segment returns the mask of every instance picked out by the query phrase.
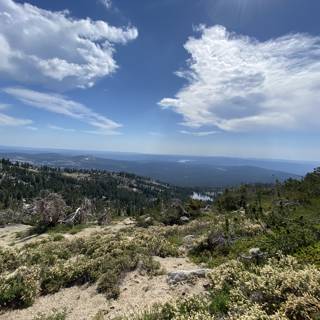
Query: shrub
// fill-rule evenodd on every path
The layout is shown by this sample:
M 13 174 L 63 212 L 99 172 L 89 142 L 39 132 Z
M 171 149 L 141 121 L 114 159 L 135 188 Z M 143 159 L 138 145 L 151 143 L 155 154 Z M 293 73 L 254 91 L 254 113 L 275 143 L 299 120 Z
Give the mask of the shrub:
M 0 250 L 0 256 L 1 304 L 10 307 L 24 306 L 32 303 L 33 299 L 22 299 L 26 295 L 23 290 L 32 291 L 34 286 L 27 287 L 24 283 L 29 281 L 30 275 L 25 272 L 21 274 L 12 272 L 18 265 L 23 265 L 32 270 L 40 270 L 36 284 L 40 289 L 40 294 L 47 294 L 57 292 L 62 288 L 80 284 L 98 282 L 98 291 L 106 294 L 107 298 L 116 298 L 119 293 L 119 282 L 125 274 L 137 268 L 142 272 L 153 275 L 159 271 L 160 265 L 151 258 L 154 255 L 159 255 L 164 257 L 168 255 L 176 255 L 177 251 L 175 246 L 169 243 L 162 234 L 157 233 L 150 228 L 150 231 L 124 231 L 117 234 L 106 234 L 102 233 L 85 238 L 79 238 L 71 240 L 58 238 L 59 244 L 50 238 L 28 244 L 18 250 L 4 249 Z M 20 292 L 23 297 L 19 296 Z
M 214 314 L 223 315 L 227 314 L 229 307 L 228 305 L 230 300 L 229 293 L 229 291 L 226 287 L 225 289 L 215 293 L 210 297 L 209 306 L 210 314 Z
M 305 320 L 320 319 L 320 301 L 314 297 L 309 294 L 305 294 L 299 297 L 291 295 L 283 306 L 281 311 L 290 319 L 295 320 Z
M 119 296 L 120 292 L 118 284 L 119 280 L 119 275 L 117 274 L 117 270 L 109 270 L 101 276 L 98 281 L 97 288 L 98 292 L 101 292 L 105 294 L 108 299 L 115 299 Z
M 258 304 L 262 311 L 268 315 L 272 315 L 287 309 L 287 304 L 291 301 L 301 301 L 301 297 L 310 296 L 317 300 L 320 298 L 320 271 L 313 266 L 301 266 L 295 258 L 287 256 L 287 257 L 282 256 L 278 258 L 271 258 L 266 265 L 260 267 L 252 265 L 250 269 L 246 269 L 241 263 L 237 262 L 228 263 L 220 266 L 211 273 L 211 279 L 214 291 L 218 291 L 228 286 L 230 289 L 230 301 L 231 312 L 239 314 L 244 313 L 246 309 Z M 300 319 L 289 316 L 289 312 L 285 311 L 286 315 L 289 319 Z M 314 303 L 310 309 L 312 312 L 315 308 Z
M 239 320 L 304 320 L 319 319 L 320 313 L 320 270 L 312 266 L 301 266 L 295 258 L 288 256 L 278 256 L 278 258 L 272 258 L 263 266 L 252 265 L 247 267 L 240 262 L 234 260 L 219 266 L 212 271 L 209 276 L 211 285 L 211 290 L 209 294 L 178 301 L 174 303 L 167 303 L 161 307 L 157 306 L 141 315 L 135 318 L 139 320 L 207 320 L 212 319 Z
M 38 293 L 39 285 L 39 269 L 34 267 L 32 268 L 28 268 L 23 266 L 18 268 L 15 272 L 6 275 L 6 274 L 1 275 L 0 280 L 0 306 L 5 307 L 26 307 L 31 306 L 33 302 Z
M 47 315 L 43 313 L 39 313 L 36 317 L 33 318 L 33 320 L 65 320 L 67 316 L 67 312 L 66 309 L 59 311 L 55 309 L 54 308 L 51 312 L 51 314 Z

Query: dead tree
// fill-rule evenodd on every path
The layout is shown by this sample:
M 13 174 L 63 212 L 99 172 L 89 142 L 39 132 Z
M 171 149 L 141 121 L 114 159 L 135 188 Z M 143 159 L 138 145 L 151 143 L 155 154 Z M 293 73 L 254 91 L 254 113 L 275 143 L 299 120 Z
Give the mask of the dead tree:
M 90 215 L 92 215 L 93 209 L 93 205 L 90 199 L 85 198 L 83 201 L 82 205 L 78 208 L 77 208 L 75 212 L 71 213 L 63 222 L 67 224 L 74 225 L 79 224 L 83 224 L 87 222 Z
M 110 224 L 112 219 L 112 215 L 109 208 L 105 208 L 103 213 L 98 217 L 98 224 L 101 225 L 106 225 Z
M 49 226 L 54 226 L 64 219 L 67 206 L 61 195 L 54 193 L 50 193 L 43 198 L 39 199 L 35 202 L 35 212 L 40 215 L 40 223 Z

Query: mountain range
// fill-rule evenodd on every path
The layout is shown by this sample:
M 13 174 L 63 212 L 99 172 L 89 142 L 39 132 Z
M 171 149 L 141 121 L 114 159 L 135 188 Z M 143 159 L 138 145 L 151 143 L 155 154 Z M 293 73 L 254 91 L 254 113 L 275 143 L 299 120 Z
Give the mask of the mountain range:
M 224 157 L 206 157 L 171 155 L 153 155 L 129 153 L 103 152 L 73 151 L 67 150 L 21 149 L 2 147 L 0 150 L 0 157 L 9 159 L 13 161 L 28 162 L 37 165 L 43 165 L 57 167 L 83 169 L 97 169 L 118 172 L 126 172 L 148 177 L 178 186 L 191 187 L 206 187 L 221 188 L 238 185 L 242 183 L 272 183 L 277 180 L 281 181 L 291 178 L 298 178 L 320 165 L 316 162 L 309 162 L 282 160 L 256 159 L 251 159 Z

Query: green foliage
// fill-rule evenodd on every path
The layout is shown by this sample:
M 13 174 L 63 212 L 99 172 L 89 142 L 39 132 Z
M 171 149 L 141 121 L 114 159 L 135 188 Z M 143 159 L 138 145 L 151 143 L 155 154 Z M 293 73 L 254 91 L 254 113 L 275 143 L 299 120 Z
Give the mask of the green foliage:
M 38 292 L 38 286 L 39 272 L 38 268 L 34 267 L 33 268 L 19 267 L 15 272 L 9 273 L 1 274 L 0 279 L 0 306 L 8 308 L 11 307 L 27 307 L 32 305 Z
M 291 254 L 295 253 L 301 249 L 310 245 L 314 243 L 318 240 L 318 236 L 316 231 L 310 226 L 302 226 L 298 224 L 292 223 L 286 227 L 282 227 L 274 230 L 266 235 L 261 239 L 260 245 L 262 249 L 270 253 L 275 253 L 279 251 L 283 252 L 285 254 Z
M 138 320 L 192 320 L 196 319 L 207 320 L 218 319 L 235 320 L 256 319 L 273 320 L 277 319 L 286 320 L 307 320 L 318 319 L 320 315 L 319 290 L 320 274 L 319 270 L 312 266 L 303 266 L 295 259 L 289 256 L 278 256 L 267 261 L 266 265 L 258 266 L 247 266 L 237 261 L 232 260 L 212 270 L 209 275 L 211 287 L 210 293 L 201 296 L 193 297 L 160 306 L 156 306 L 152 309 L 133 319 Z
M 33 219 L 41 217 L 28 214 L 19 214 L 22 210 L 24 204 L 32 204 L 35 199 L 42 196 L 46 193 L 59 193 L 63 198 L 70 210 L 73 211 L 81 205 L 85 197 L 92 201 L 97 217 L 106 207 L 115 216 L 119 216 L 125 213 L 129 215 L 143 215 L 145 210 L 156 210 L 159 214 L 160 208 L 160 203 L 166 204 L 169 200 L 174 198 L 185 199 L 189 198 L 190 190 L 184 188 L 172 187 L 164 184 L 156 183 L 149 179 L 126 173 L 111 173 L 106 171 L 66 169 L 43 167 L 35 167 L 29 164 L 17 163 L 13 163 L 8 160 L 2 159 L 0 163 L 3 167 L 0 171 L 0 209 L 13 210 L 13 214 L 8 215 L 4 217 L 0 214 L 0 224 L 12 222 L 38 223 Z
M 224 289 L 217 292 L 211 294 L 209 301 L 209 305 L 208 306 L 210 314 L 220 315 L 224 315 L 228 313 L 229 307 L 228 305 L 230 302 L 229 290 L 225 288 Z
M 177 248 L 168 242 L 161 233 L 149 231 L 134 231 L 130 230 L 121 232 L 115 235 L 101 233 L 84 239 L 78 238 L 71 240 L 59 238 L 54 241 L 50 238 L 29 244 L 19 250 L 5 249 L 0 250 L 0 264 L 1 268 L 0 279 L 0 306 L 13 307 L 24 307 L 32 304 L 37 293 L 44 294 L 54 293 L 65 287 L 97 282 L 98 291 L 104 293 L 108 299 L 118 297 L 120 279 L 128 272 L 136 269 L 150 275 L 156 275 L 160 270 L 160 264 L 154 261 L 151 257 L 155 255 L 163 257 L 170 255 L 177 255 Z M 22 266 L 15 271 L 16 266 Z M 59 240 L 59 245 L 55 242 Z
M 118 284 L 119 280 L 119 278 L 118 271 L 109 269 L 100 277 L 97 284 L 97 288 L 98 292 L 100 292 L 105 293 L 107 298 L 110 299 L 116 299 L 119 295 L 120 293 Z
M 38 315 L 33 318 L 33 320 L 66 320 L 67 314 L 67 313 L 66 309 L 65 309 L 61 311 L 54 309 L 53 309 L 51 313 L 52 314 L 47 315 L 43 313 L 39 313 Z
M 297 251 L 295 255 L 301 263 L 306 264 L 313 264 L 320 268 L 320 243 L 319 241 L 309 246 L 301 248 Z

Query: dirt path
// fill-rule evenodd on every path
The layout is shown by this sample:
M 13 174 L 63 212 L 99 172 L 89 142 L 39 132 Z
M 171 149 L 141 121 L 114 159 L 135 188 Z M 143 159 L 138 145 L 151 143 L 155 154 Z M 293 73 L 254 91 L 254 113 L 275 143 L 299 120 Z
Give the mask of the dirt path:
M 189 296 L 203 292 L 206 279 L 198 279 L 192 284 L 184 283 L 174 286 L 169 286 L 167 282 L 167 272 L 182 270 L 191 270 L 198 267 L 185 258 L 161 258 L 155 257 L 155 259 L 161 263 L 162 268 L 166 269 L 165 274 L 153 277 L 140 274 L 136 271 L 128 274 L 123 281 L 120 287 L 120 295 L 117 300 L 107 301 L 103 295 L 97 293 L 94 286 L 90 286 L 74 287 L 61 290 L 56 294 L 45 296 L 38 298 L 34 305 L 26 309 L 20 310 L 14 310 L 0 316 L 0 320 L 32 320 L 39 312 L 47 314 L 53 309 L 61 310 L 65 308 L 68 310 L 67 320 L 90 320 L 99 312 L 103 315 L 103 319 L 110 320 L 119 316 L 128 315 L 147 309 L 156 303 L 163 303 L 177 299 L 178 297 Z

